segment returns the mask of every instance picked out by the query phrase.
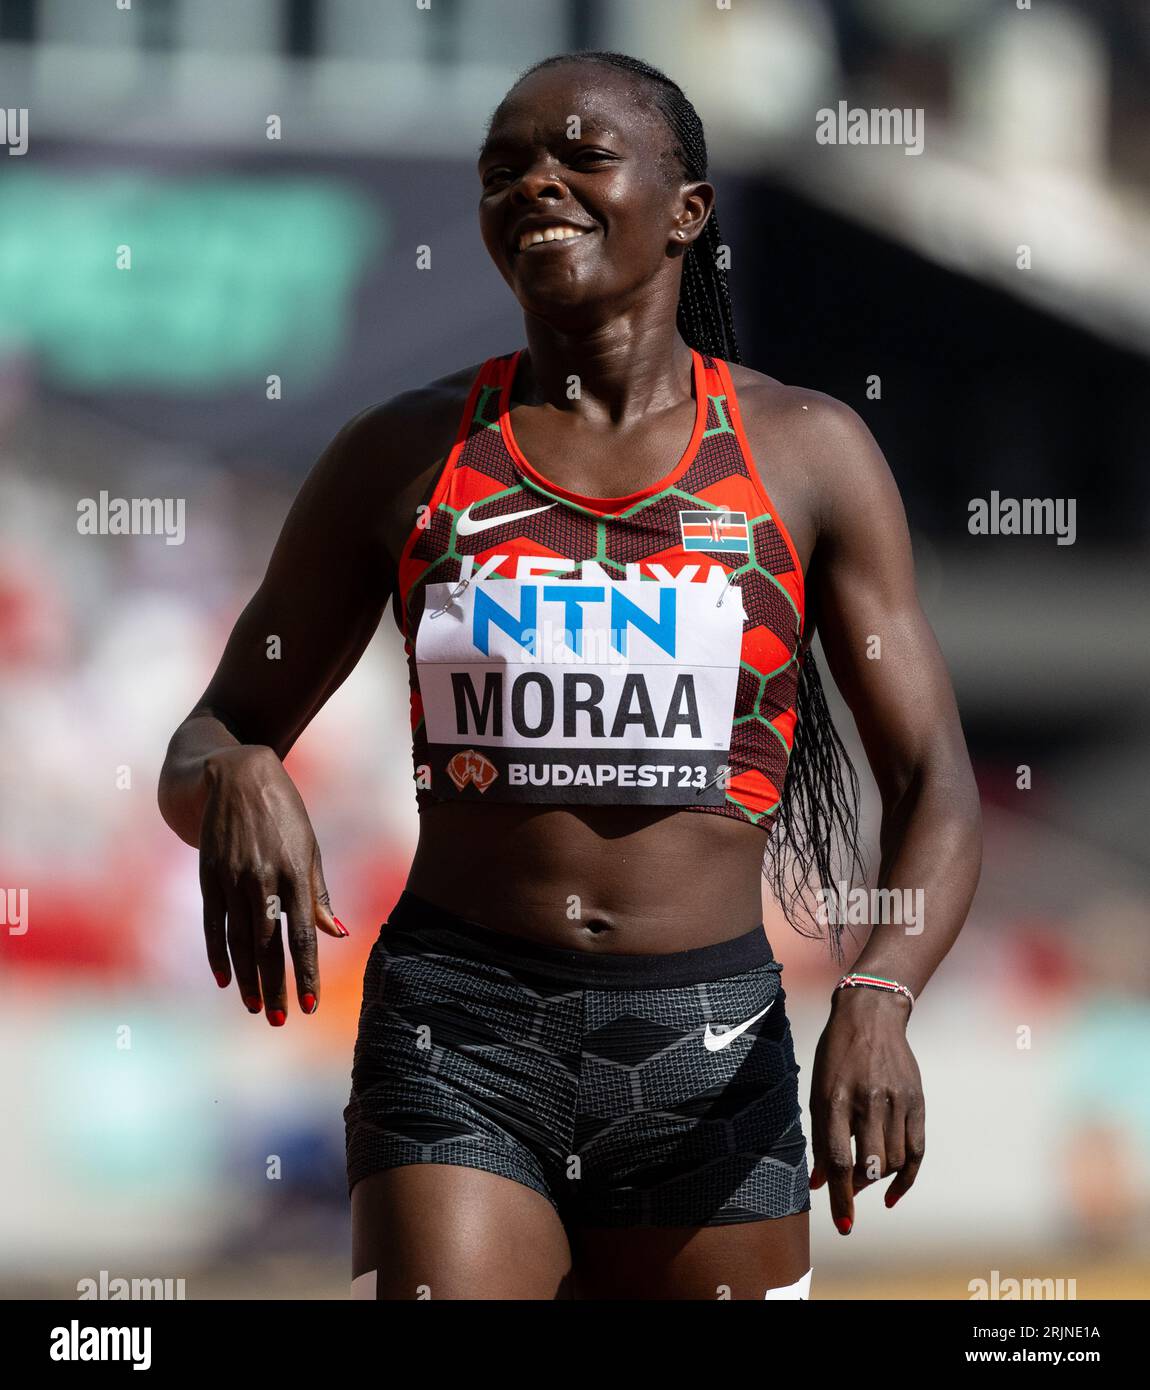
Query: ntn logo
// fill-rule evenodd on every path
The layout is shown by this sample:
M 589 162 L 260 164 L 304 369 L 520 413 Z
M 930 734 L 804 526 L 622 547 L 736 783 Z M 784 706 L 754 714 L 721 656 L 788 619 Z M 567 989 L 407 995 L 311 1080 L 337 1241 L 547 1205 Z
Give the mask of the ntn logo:
M 673 658 L 676 654 L 677 596 L 674 586 L 652 586 L 653 610 L 647 610 L 616 586 L 566 582 L 554 584 L 517 583 L 518 610 L 502 606 L 491 594 L 498 586 L 484 586 L 475 591 L 472 621 L 472 641 L 478 652 L 490 655 L 490 634 L 493 627 L 506 633 L 527 652 L 534 654 L 540 629 L 541 604 L 557 609 L 561 616 L 554 628 L 563 633 L 563 642 L 577 654 L 582 654 L 585 625 L 597 633 L 608 632 L 610 647 L 621 656 L 627 656 L 629 630 L 635 629 Z
M 688 564 L 672 575 L 663 565 L 644 562 L 627 565 L 627 578 L 614 575 L 596 561 L 567 561 L 555 557 L 491 555 L 478 566 L 468 556 L 454 590 L 470 613 L 472 643 L 478 652 L 490 656 L 493 631 L 501 631 L 531 657 L 539 654 L 541 636 L 553 647 L 567 647 L 578 657 L 584 656 L 588 637 L 602 660 L 627 656 L 631 634 L 636 634 L 674 660 L 680 628 L 688 618 L 678 596 L 711 606 L 710 594 L 724 595 L 732 573 L 720 564 Z M 514 575 L 498 573 L 500 566 L 513 558 Z M 695 606 L 695 623 L 701 615 Z

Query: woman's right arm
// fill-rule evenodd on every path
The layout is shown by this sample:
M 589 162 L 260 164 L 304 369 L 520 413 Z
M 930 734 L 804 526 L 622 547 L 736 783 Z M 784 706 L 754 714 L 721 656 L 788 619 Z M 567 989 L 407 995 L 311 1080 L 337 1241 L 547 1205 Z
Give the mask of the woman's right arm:
M 280 913 L 285 914 L 298 1000 L 304 1013 L 314 1012 L 319 999 L 316 929 L 338 937 L 347 935 L 334 919 L 311 820 L 281 761 L 312 718 L 352 671 L 374 633 L 394 586 L 395 560 L 448 449 L 454 424 L 443 397 L 458 405 L 458 389 L 452 378 L 361 415 L 342 430 L 316 464 L 290 509 L 260 587 L 238 619 L 207 689 L 172 737 L 159 781 L 159 808 L 170 827 L 199 853 L 205 937 L 210 966 L 222 989 L 235 978 L 245 1006 L 277 1026 L 287 1019 L 287 989 Z

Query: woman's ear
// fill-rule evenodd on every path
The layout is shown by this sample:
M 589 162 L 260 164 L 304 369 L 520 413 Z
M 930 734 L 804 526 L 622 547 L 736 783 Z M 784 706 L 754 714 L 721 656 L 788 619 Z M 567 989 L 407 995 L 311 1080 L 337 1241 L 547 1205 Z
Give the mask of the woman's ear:
M 714 206 L 715 192 L 713 185 L 702 181 L 684 185 L 681 191 L 681 205 L 674 218 L 672 236 L 673 242 L 688 245 L 695 240 L 704 228 Z

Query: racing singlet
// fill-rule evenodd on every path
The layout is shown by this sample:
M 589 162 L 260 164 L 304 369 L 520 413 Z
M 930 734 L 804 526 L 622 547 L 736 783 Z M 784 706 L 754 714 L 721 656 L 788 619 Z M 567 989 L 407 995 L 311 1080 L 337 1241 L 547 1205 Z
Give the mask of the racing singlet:
M 666 806 L 735 816 L 769 829 L 780 798 L 793 739 L 804 603 L 802 565 L 753 464 L 727 363 L 693 351 L 696 422 L 686 451 L 668 475 L 640 492 L 613 498 L 586 497 L 550 483 L 522 455 L 512 431 L 508 404 L 520 352 L 487 360 L 471 388 L 456 439 L 428 504 L 406 542 L 399 566 L 399 600 L 410 674 L 417 801 Z

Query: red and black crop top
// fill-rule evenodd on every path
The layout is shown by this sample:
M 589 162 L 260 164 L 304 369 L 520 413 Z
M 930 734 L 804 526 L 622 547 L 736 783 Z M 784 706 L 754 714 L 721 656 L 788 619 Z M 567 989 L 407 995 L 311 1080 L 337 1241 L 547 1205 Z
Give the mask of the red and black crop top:
M 730 815 L 770 828 L 785 777 L 793 739 L 804 599 L 801 563 L 754 466 L 727 363 L 693 351 L 696 421 L 686 452 L 667 475 L 641 492 L 614 498 L 586 497 L 554 485 L 534 469 L 515 443 L 508 402 L 519 356 L 517 352 L 486 361 L 471 388 L 459 430 L 430 501 L 404 546 L 398 575 L 409 672 L 417 800 L 509 801 L 566 805 L 658 805 Z

